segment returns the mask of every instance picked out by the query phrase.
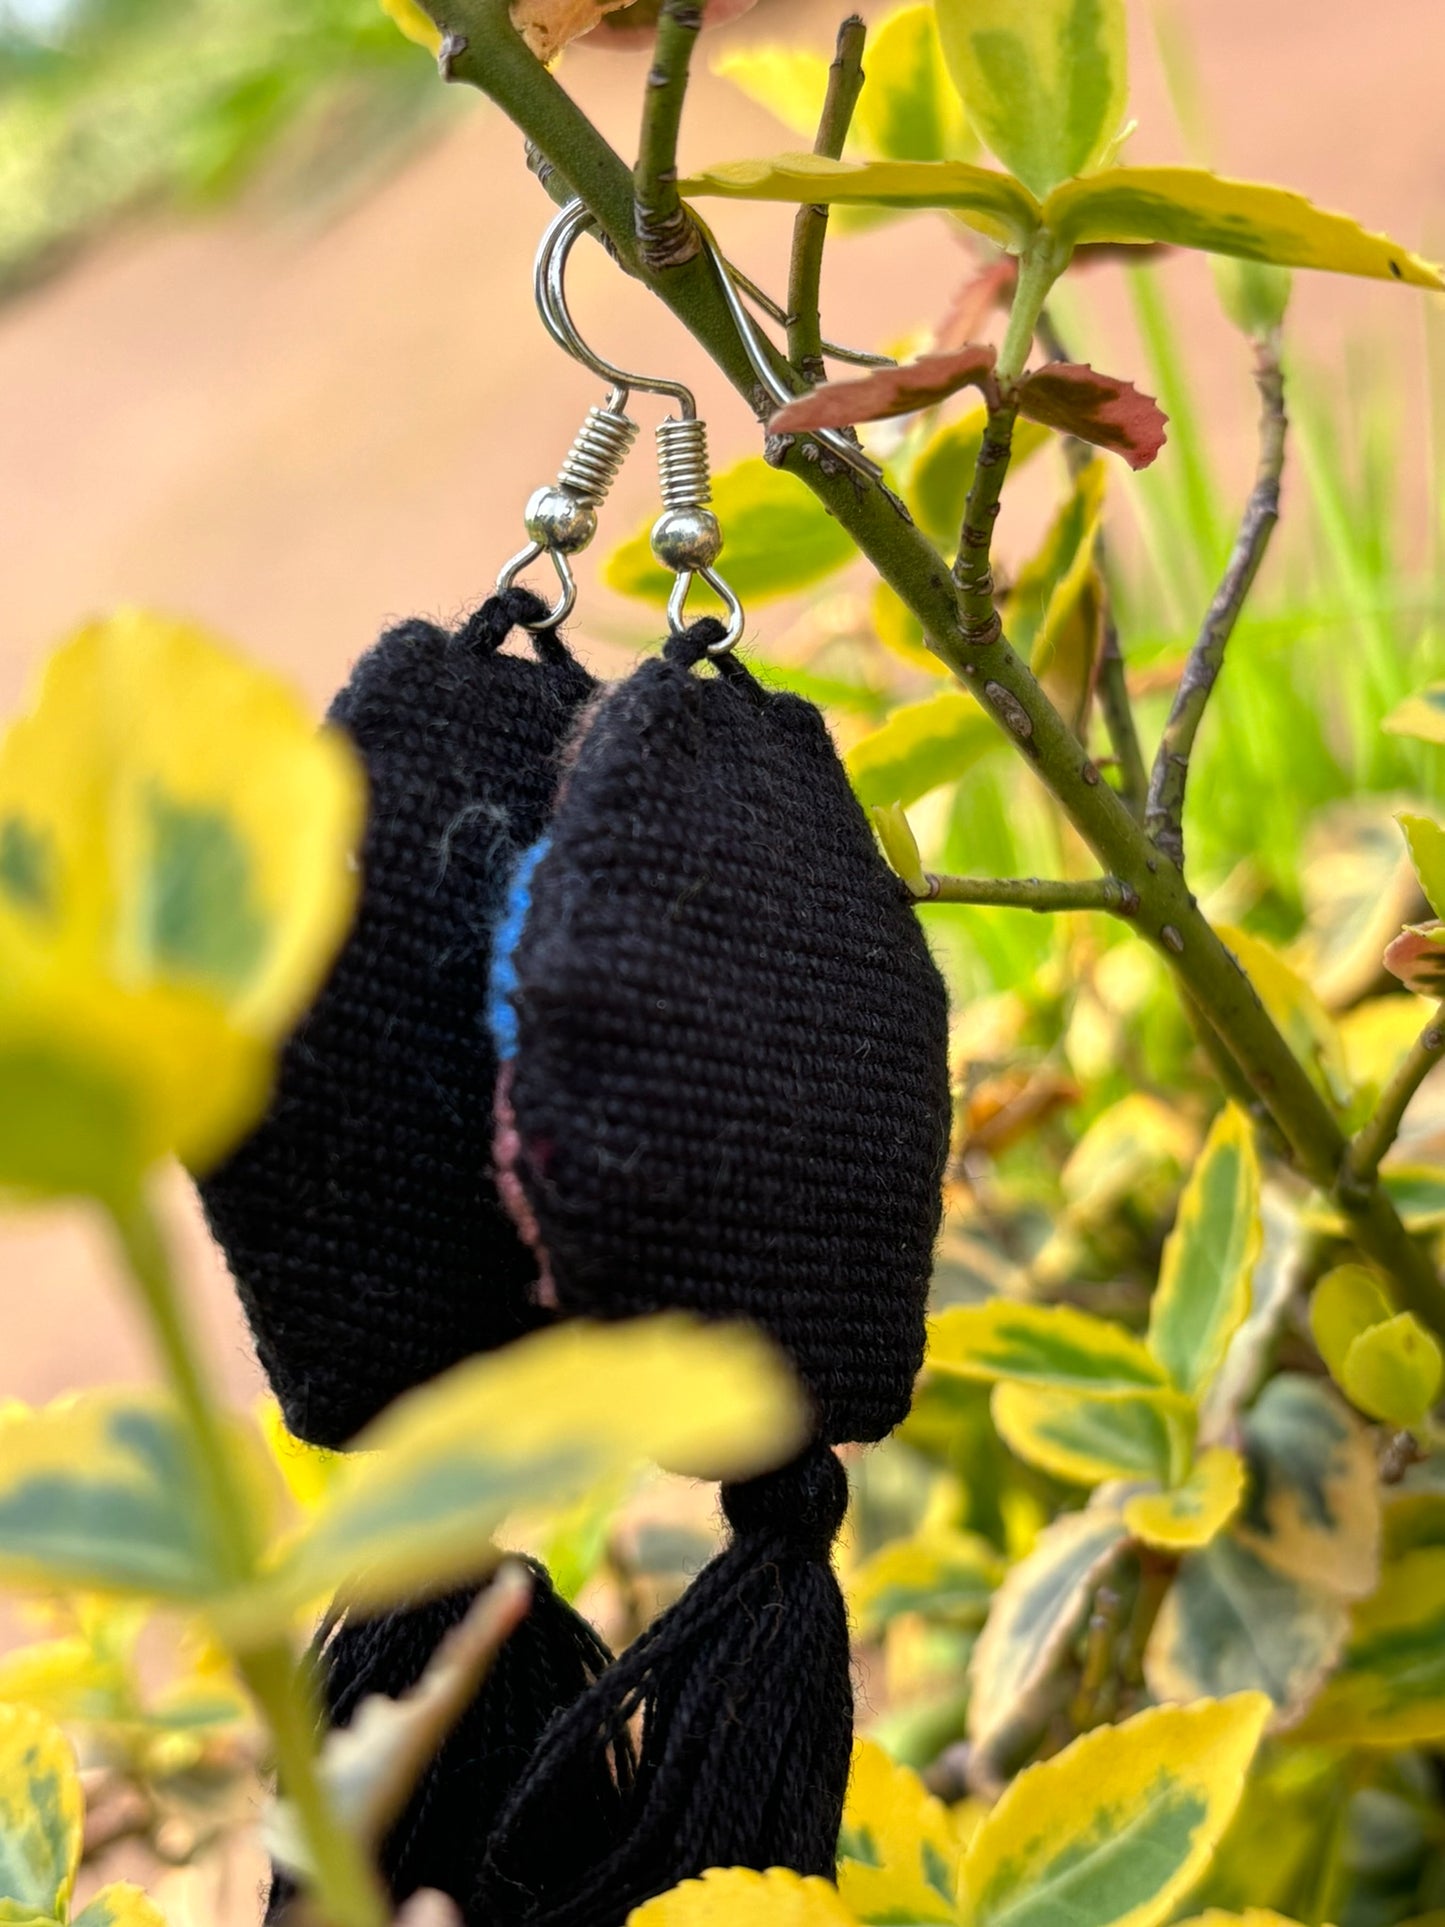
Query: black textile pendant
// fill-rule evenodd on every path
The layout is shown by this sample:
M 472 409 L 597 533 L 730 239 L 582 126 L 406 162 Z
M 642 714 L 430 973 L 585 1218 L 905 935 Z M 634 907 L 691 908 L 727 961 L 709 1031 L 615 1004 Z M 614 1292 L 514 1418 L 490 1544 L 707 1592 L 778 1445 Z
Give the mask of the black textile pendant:
M 293 1433 L 315 1444 L 339 1447 L 397 1396 L 474 1353 L 491 1350 L 543 1320 L 529 1297 L 537 1266 L 499 1204 L 491 1176 L 492 1102 L 497 1063 L 485 1016 L 492 935 L 517 858 L 541 832 L 550 814 L 562 745 L 595 683 L 557 641 L 542 635 L 532 656 L 499 653 L 513 626 L 545 613 L 537 598 L 518 590 L 489 602 L 455 635 L 420 620 L 392 629 L 360 662 L 328 712 L 360 749 L 370 785 L 360 913 L 325 987 L 283 1054 L 270 1113 L 227 1162 L 198 1185 L 208 1219 L 233 1271 L 261 1361 Z
M 232 1268 L 263 1365 L 292 1431 L 315 1444 L 340 1447 L 400 1394 L 546 1320 L 532 1297 L 537 1265 L 498 1201 L 490 1170 L 496 1057 L 485 1017 L 492 936 L 518 856 L 539 834 L 550 814 L 563 744 L 595 684 L 555 639 L 543 633 L 528 656 L 498 653 L 512 629 L 546 614 L 537 598 L 518 590 L 492 599 L 455 635 L 419 620 L 390 631 L 361 661 L 329 711 L 361 751 L 370 787 L 359 916 L 315 1005 L 283 1053 L 270 1112 L 250 1138 L 199 1187 L 206 1214 Z M 422 1885 L 448 1892 L 478 1927 L 472 1895 L 493 1818 L 544 1727 L 600 1673 L 611 1654 L 538 1571 L 532 1607 L 384 1843 L 380 1867 L 398 1903 Z M 346 1726 L 366 1694 L 397 1695 L 418 1681 L 437 1644 L 475 1598 L 475 1587 L 338 1626 L 316 1656 L 328 1721 Z M 575 1823 L 553 1854 L 579 1878 L 614 1842 L 631 1753 L 624 1738 L 610 1756 L 580 1760 L 565 1793 Z M 278 1917 L 292 1889 L 277 1877 L 269 1917 Z
M 879 1439 L 905 1416 L 924 1347 L 924 1311 L 950 1126 L 946 994 L 904 890 L 882 860 L 816 708 L 790 695 L 769 693 L 728 656 L 712 678 L 694 672 L 722 627 L 702 621 L 603 697 L 584 720 L 549 832 L 522 864 L 497 944 L 493 1025 L 503 1063 L 498 1095 L 498 1184 L 538 1254 L 544 1293 L 563 1312 L 611 1319 L 675 1307 L 761 1324 L 785 1349 L 815 1402 L 815 1441 L 787 1468 L 723 1490 L 731 1541 L 674 1606 L 553 1721 L 498 1820 L 479 1893 L 495 1919 L 564 1927 L 618 1927 L 633 1906 L 712 1865 L 784 1866 L 831 1877 L 850 1757 L 852 1714 L 846 1617 L 830 1559 L 848 1488 L 831 1444 Z M 565 1778 L 641 1717 L 639 1760 L 617 1844 L 580 1878 L 546 1852 Z

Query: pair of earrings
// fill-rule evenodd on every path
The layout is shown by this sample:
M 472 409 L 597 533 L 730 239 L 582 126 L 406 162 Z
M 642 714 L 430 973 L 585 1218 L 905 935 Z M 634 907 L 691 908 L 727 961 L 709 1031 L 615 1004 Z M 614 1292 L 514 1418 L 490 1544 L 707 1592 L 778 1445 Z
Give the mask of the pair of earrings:
M 551 488 L 529 504 L 529 547 L 506 566 L 498 592 L 455 634 L 412 622 L 381 639 L 331 708 L 366 758 L 372 789 L 360 917 L 328 985 L 285 1055 L 271 1115 L 202 1192 L 289 1424 L 304 1437 L 338 1446 L 399 1392 L 554 1315 L 616 1319 L 668 1308 L 758 1323 L 785 1349 L 814 1404 L 813 1441 L 788 1468 L 722 1490 L 731 1541 L 670 1609 L 617 1660 L 547 1586 L 387 1843 L 383 1867 L 399 1899 L 423 1883 L 443 1887 L 473 1921 L 616 1927 L 636 1904 L 711 1865 L 780 1866 L 831 1876 L 850 1754 L 852 1714 L 846 1617 L 829 1558 L 848 1493 L 834 1445 L 880 1439 L 905 1415 L 923 1346 L 923 1313 L 949 1128 L 945 994 L 905 892 L 882 861 L 816 708 L 760 686 L 733 654 L 742 611 L 717 578 L 701 425 L 684 389 L 664 439 L 665 511 L 654 544 L 678 575 L 664 651 L 603 691 L 556 636 L 575 594 L 570 565 L 637 430 L 624 414 L 628 379 L 583 348 L 565 308 L 562 267 L 585 217 L 569 208 L 549 232 L 538 263 L 539 304 L 552 334 L 614 383 Z M 338 1630 L 323 1654 L 329 1712 L 343 1722 L 366 1691 L 403 1689 L 467 1601 L 455 1597 Z M 722 593 L 729 621 L 684 619 L 695 576 Z M 561 597 L 550 610 L 517 577 L 545 555 L 556 567 Z M 513 627 L 531 632 L 531 654 L 502 651 Z

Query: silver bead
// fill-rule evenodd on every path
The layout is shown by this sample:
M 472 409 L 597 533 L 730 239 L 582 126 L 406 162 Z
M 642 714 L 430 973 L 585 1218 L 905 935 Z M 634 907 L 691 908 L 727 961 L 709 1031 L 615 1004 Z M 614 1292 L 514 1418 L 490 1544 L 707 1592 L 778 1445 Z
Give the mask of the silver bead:
M 585 548 L 592 540 L 597 528 L 597 511 L 578 500 L 565 490 L 555 486 L 546 486 L 538 489 L 531 497 L 526 507 L 525 524 L 529 537 L 543 548 L 562 554 L 574 554 Z
M 694 572 L 713 567 L 723 547 L 722 532 L 717 517 L 708 509 L 701 507 L 668 509 L 659 519 L 652 530 L 651 545 L 655 557 L 664 566 L 677 573 Z

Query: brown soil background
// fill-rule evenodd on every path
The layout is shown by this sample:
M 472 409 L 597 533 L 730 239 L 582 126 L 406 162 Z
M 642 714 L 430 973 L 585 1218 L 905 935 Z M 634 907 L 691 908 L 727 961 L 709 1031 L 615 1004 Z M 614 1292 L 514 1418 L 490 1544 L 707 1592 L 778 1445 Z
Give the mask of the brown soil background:
M 205 225 L 136 229 L 92 252 L 65 277 L 0 312 L 0 576 L 0 712 L 12 709 L 44 649 L 82 616 L 122 601 L 189 613 L 293 674 L 319 707 L 387 618 L 418 611 L 453 617 L 476 601 L 516 545 L 525 494 L 552 474 L 598 385 L 550 348 L 531 308 L 529 259 L 548 210 L 502 117 L 478 105 L 377 192 L 321 223 L 252 204 Z M 1445 7 L 1432 0 L 1186 0 L 1179 10 L 1193 42 L 1220 170 L 1289 184 L 1427 252 L 1445 250 L 1445 142 L 1439 130 Z M 41 1401 L 75 1385 L 147 1377 L 152 1364 L 96 1229 L 77 1209 L 0 1222 L 0 1393 Z M 941 314 L 967 263 L 953 235 L 925 217 L 833 246 L 826 287 L 830 329 L 858 343 L 884 343 Z M 589 248 L 574 263 L 574 308 L 605 353 L 696 381 L 720 464 L 756 447 L 754 424 L 677 328 Z M 1328 369 L 1352 339 L 1372 342 L 1402 369 L 1409 423 L 1422 437 L 1419 296 L 1389 287 L 1301 276 L 1295 299 L 1295 336 Z M 1249 471 L 1251 398 L 1241 347 L 1219 320 L 1207 271 L 1187 260 L 1166 269 L 1226 472 L 1243 493 Z M 241 1322 L 181 1181 L 165 1197 L 199 1315 L 230 1394 L 247 1400 L 258 1383 Z M 696 83 L 683 160 L 699 164 L 797 144 L 705 72 Z M 618 145 L 629 148 L 646 57 L 579 50 L 563 75 Z M 789 218 L 782 210 L 718 204 L 717 225 L 731 253 L 770 287 L 783 289 Z M 1135 57 L 1136 161 L 1182 159 L 1151 37 L 1139 31 Z M 616 667 L 644 626 L 637 611 L 593 588 L 584 569 L 582 652 Z M 1089 284 L 1115 371 L 1141 372 L 1113 269 Z M 623 478 L 605 527 L 617 539 L 649 513 L 654 486 L 645 458 Z M 795 16 L 826 43 L 833 10 L 788 0 L 711 39 L 712 49 Z M 769 609 L 751 626 L 767 635 L 781 618 Z

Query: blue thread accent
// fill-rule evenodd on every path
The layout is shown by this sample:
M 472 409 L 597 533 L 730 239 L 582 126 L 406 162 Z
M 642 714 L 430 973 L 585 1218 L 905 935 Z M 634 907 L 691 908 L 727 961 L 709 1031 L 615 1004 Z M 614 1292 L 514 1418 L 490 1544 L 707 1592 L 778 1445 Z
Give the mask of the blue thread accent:
M 487 1019 L 500 1062 L 508 1063 L 517 1057 L 519 1030 L 515 999 L 520 985 L 514 956 L 530 909 L 532 880 L 537 867 L 550 848 L 550 838 L 544 837 L 523 854 L 508 890 L 503 917 L 496 930 L 490 974 Z

